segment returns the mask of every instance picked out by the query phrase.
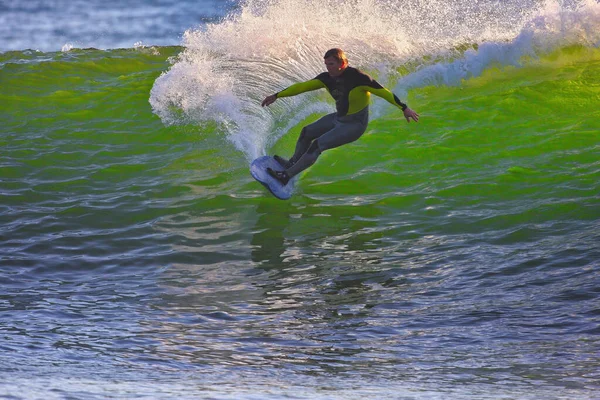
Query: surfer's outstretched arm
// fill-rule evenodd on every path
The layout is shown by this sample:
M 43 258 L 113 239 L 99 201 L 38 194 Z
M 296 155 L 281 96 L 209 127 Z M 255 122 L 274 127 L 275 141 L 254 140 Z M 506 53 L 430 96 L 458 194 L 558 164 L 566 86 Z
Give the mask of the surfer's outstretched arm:
M 277 98 L 277 94 L 273 94 L 266 97 L 261 104 L 262 107 L 267 106 L 268 106 L 274 102 L 275 102 Z
M 403 109 L 404 117 L 406 118 L 407 122 L 410 122 L 411 117 L 415 122 L 418 122 L 419 118 L 419 114 L 417 113 L 413 110 L 407 107 L 404 111 Z
M 408 123 L 412 119 L 417 123 L 419 119 L 419 114 L 400 101 L 397 96 L 388 89 L 384 87 L 372 87 L 367 89 L 372 93 L 384 99 L 402 110 Z
M 304 82 L 297 83 L 277 93 L 267 96 L 263 101 L 261 105 L 263 106 L 268 106 L 277 100 L 277 98 L 294 96 L 305 92 L 319 89 L 326 87 L 320 80 L 316 79 L 311 79 L 311 80 Z

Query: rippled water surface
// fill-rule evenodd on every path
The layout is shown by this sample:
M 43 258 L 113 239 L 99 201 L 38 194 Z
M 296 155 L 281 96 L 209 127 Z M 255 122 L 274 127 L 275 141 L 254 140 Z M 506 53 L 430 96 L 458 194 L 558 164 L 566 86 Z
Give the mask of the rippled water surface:
M 301 176 L 292 200 L 279 202 L 249 175 L 248 164 L 254 153 L 291 154 L 299 129 L 331 106 L 319 95 L 265 109 L 254 108 L 266 90 L 240 78 L 232 93 L 227 83 L 235 76 L 207 66 L 231 61 L 207 35 L 231 39 L 226 23 L 188 38 L 189 47 L 144 47 L 116 50 L 76 50 L 53 53 L 18 51 L 0 54 L 0 371 L 0 397 L 14 399 L 195 398 L 234 399 L 316 398 L 321 399 L 395 398 L 402 399 L 594 399 L 599 388 L 600 258 L 600 113 L 600 53 L 587 43 L 558 45 L 518 65 L 493 61 L 482 47 L 439 60 L 425 59 L 418 69 L 407 61 L 388 85 L 402 95 L 422 115 L 419 124 L 406 124 L 397 111 L 375 102 L 368 134 L 349 146 L 325 152 L 316 165 Z M 269 64 L 251 58 L 240 61 L 244 71 L 275 71 L 301 63 L 318 70 L 322 62 L 300 52 L 296 60 L 284 57 Z M 436 80 L 441 70 L 448 79 L 460 63 L 471 75 L 448 85 Z M 192 72 L 201 63 L 212 73 L 208 81 Z M 199 51 L 207 40 L 216 46 L 217 55 Z M 473 54 L 489 64 L 479 72 L 472 62 Z M 250 30 L 247 14 L 231 24 Z M 503 44 L 511 52 L 522 48 L 518 40 Z M 590 10 L 585 23 L 595 22 Z

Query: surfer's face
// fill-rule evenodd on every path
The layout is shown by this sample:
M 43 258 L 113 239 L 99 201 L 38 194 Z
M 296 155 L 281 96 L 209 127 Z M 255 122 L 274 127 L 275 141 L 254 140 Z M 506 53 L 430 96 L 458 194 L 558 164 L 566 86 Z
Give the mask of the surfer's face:
M 329 57 L 324 59 L 325 65 L 330 76 L 335 77 L 339 76 L 343 72 L 347 65 L 344 61 L 340 61 L 336 59 L 333 57 Z

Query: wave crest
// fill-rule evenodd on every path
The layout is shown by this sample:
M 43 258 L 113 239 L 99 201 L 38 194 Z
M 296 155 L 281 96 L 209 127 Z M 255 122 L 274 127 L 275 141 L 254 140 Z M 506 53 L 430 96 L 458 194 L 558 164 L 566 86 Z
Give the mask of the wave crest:
M 349 2 L 307 0 L 299 10 L 294 0 L 247 0 L 238 11 L 218 23 L 186 32 L 183 39 L 184 50 L 173 62 L 173 66 L 156 80 L 149 99 L 154 111 L 167 124 L 209 121 L 218 123 L 229 140 L 250 160 L 264 153 L 291 123 L 306 115 L 308 103 L 320 98 L 315 93 L 279 101 L 269 108 L 260 108 L 260 101 L 267 95 L 280 90 L 297 81 L 310 79 L 322 71 L 322 54 L 331 47 L 342 47 L 348 52 L 352 65 L 365 69 L 386 86 L 397 82 L 395 90 L 402 95 L 412 88 L 435 84 L 454 84 L 473 76 L 477 76 L 491 64 L 518 65 L 524 56 L 534 56 L 560 46 L 576 43 L 597 46 L 600 42 L 600 4 L 591 0 L 560 7 L 556 1 L 543 3 L 533 0 L 510 0 L 505 2 L 431 1 L 416 0 L 399 2 L 391 1 L 357 0 Z

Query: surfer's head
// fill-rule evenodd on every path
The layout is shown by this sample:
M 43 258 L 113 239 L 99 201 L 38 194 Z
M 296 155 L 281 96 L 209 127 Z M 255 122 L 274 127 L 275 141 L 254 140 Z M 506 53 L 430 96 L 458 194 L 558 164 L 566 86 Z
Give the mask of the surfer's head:
M 348 61 L 344 51 L 338 48 L 334 48 L 327 51 L 324 56 L 324 61 L 328 72 L 332 77 L 336 77 L 342 74 L 348 65 Z

